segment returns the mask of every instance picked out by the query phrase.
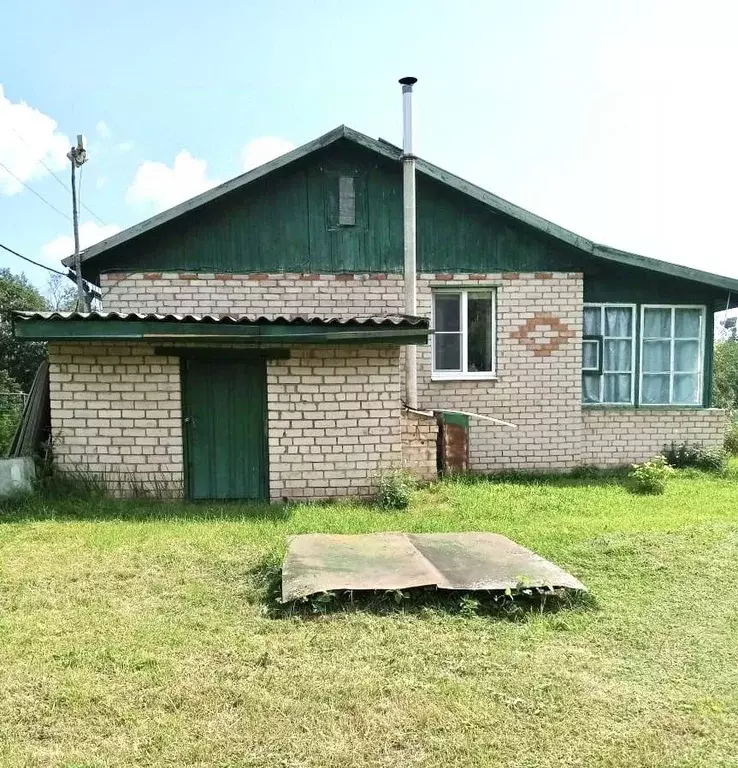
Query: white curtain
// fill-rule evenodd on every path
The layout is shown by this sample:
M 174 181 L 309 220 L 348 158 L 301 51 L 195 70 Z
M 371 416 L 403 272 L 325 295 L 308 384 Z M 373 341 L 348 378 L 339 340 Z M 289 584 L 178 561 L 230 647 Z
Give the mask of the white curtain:
M 583 374 L 583 402 L 588 403 L 631 403 L 632 387 L 633 337 L 634 333 L 632 308 L 625 306 L 584 307 L 584 335 L 599 335 L 603 337 L 603 375 L 588 373 Z
M 699 374 L 702 349 L 702 309 L 676 308 L 645 308 L 644 313 L 644 335 L 642 361 L 643 377 L 641 399 L 644 404 L 698 404 L 700 387 Z
M 584 373 L 582 382 L 583 394 L 583 403 L 600 403 L 600 382 L 601 378 L 600 374 L 592 373 Z

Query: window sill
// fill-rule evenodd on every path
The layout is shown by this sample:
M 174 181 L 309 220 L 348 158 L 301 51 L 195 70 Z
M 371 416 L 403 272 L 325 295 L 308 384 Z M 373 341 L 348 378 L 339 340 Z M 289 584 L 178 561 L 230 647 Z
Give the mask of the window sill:
M 625 403 L 582 403 L 582 408 L 587 409 L 611 409 L 656 410 L 673 409 L 686 410 L 721 410 L 698 404 L 640 404 L 636 405 L 632 403 L 627 404 Z
M 496 373 L 492 372 L 486 373 L 453 373 L 447 374 L 431 373 L 431 382 L 475 381 L 497 381 L 498 379 Z

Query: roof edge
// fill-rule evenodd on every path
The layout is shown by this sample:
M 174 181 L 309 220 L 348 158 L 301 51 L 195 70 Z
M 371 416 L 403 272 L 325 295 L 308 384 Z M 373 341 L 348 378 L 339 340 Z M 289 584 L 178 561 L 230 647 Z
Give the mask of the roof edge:
M 421 158 L 416 158 L 416 167 L 419 172 L 468 196 L 519 222 L 592 256 L 603 259 L 660 273 L 730 291 L 738 291 L 738 279 L 725 276 L 621 250 L 597 243 L 535 214 Z M 343 124 L 334 129 L 269 162 L 225 182 L 218 186 L 120 232 L 84 250 L 81 256 L 83 262 L 167 222 L 189 211 L 214 200 L 343 138 L 391 160 L 399 162 L 402 158 L 402 150 L 382 140 L 376 140 Z M 66 267 L 73 266 L 73 256 L 61 260 Z

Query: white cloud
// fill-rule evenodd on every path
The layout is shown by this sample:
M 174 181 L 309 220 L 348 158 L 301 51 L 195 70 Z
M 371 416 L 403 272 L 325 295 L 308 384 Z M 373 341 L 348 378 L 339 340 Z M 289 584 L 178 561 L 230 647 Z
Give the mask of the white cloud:
M 11 102 L 4 94 L 2 85 L 0 85 L 0 161 L 14 174 L 24 182 L 49 175 L 47 169 L 43 166 L 42 161 L 55 171 L 65 168 L 67 164 L 66 154 L 71 146 L 70 140 L 63 134 L 57 131 L 57 122 L 47 115 L 23 102 Z M 0 167 L 0 194 L 15 195 L 23 189 L 22 184 Z
M 244 171 L 250 170 L 274 159 L 294 149 L 295 145 L 291 142 L 285 139 L 274 136 L 264 136 L 255 139 L 247 143 L 241 150 L 241 160 Z
M 79 228 L 80 248 L 84 249 L 113 235 L 120 231 L 120 227 L 116 225 L 100 225 L 93 221 L 86 221 L 81 223 Z M 64 234 L 45 244 L 41 250 L 42 255 L 51 263 L 56 263 L 74 252 L 74 242 L 72 234 Z
M 96 124 L 96 130 L 99 136 L 104 139 L 107 139 L 111 137 L 111 131 L 109 127 L 105 122 L 101 120 Z
M 132 203 L 151 203 L 159 210 L 164 210 L 205 191 L 217 185 L 218 181 L 207 177 L 207 161 L 193 157 L 187 150 L 182 150 L 177 154 L 171 167 L 161 162 L 147 161 L 139 165 L 132 183 L 127 192 L 126 199 Z

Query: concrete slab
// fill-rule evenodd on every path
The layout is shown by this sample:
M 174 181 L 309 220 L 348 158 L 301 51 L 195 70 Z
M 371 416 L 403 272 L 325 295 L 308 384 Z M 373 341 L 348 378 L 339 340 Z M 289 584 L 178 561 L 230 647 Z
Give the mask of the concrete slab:
M 441 589 L 502 591 L 524 587 L 549 587 L 586 591 L 586 587 L 573 576 L 533 552 L 498 534 L 482 532 L 421 534 L 385 533 L 359 535 L 308 534 L 290 537 L 282 572 L 282 598 L 285 602 L 325 591 L 348 590 L 394 590 L 425 586 L 435 586 Z
M 18 458 L 12 458 L 0 459 L 0 498 L 7 498 L 16 495 L 20 493 L 29 492 L 33 489 L 33 484 L 35 477 L 35 465 L 32 457 L 20 457 Z

